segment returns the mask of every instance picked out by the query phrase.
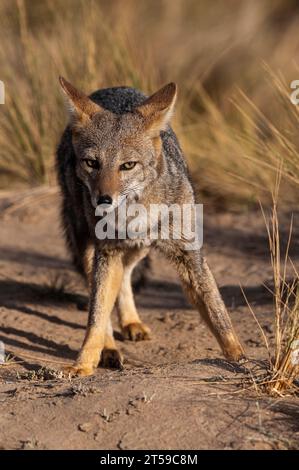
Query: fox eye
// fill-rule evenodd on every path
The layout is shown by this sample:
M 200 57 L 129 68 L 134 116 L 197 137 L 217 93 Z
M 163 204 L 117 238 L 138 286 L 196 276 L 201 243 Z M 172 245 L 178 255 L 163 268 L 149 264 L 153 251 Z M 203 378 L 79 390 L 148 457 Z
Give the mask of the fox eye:
M 119 166 L 121 167 L 119 167 L 121 171 L 125 171 L 130 170 L 134 168 L 136 166 L 137 162 L 130 161 L 132 162 L 126 162 L 121 165 Z
M 92 159 L 84 159 L 85 164 L 89 167 L 95 169 L 99 169 L 99 164 L 98 160 Z

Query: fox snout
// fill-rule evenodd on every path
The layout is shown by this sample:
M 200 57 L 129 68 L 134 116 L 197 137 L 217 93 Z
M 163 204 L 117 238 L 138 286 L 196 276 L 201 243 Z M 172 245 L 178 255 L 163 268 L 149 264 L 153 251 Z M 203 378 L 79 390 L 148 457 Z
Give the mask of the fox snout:
M 92 181 L 91 185 L 91 197 L 93 206 L 96 207 L 104 204 L 108 206 L 114 206 L 115 203 L 120 191 L 120 182 L 118 178 L 114 174 L 109 172 L 109 174 L 101 175 L 101 177 L 96 179 Z
M 91 202 L 95 209 L 98 206 L 105 206 L 108 210 L 111 206 L 111 210 L 113 208 L 115 204 L 117 199 L 116 194 L 103 194 L 96 191 L 95 193 L 91 195 Z
M 102 195 L 98 197 L 97 201 L 97 205 L 103 205 L 101 204 L 111 205 L 113 204 L 113 200 L 111 196 L 106 194 L 107 195 Z

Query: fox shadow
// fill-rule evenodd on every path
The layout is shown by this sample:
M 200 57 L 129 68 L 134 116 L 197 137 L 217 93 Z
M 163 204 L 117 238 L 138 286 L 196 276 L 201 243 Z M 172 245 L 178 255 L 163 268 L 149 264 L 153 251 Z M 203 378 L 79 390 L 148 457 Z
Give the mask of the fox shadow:
M 137 295 L 137 305 L 143 308 L 150 309 L 191 309 L 192 307 L 189 303 L 179 283 L 173 282 L 152 280 L 147 283 L 146 288 L 142 291 L 141 295 Z M 271 303 L 273 297 L 270 291 L 273 289 L 273 284 L 270 282 L 263 284 L 258 284 L 244 287 L 242 292 L 240 285 L 227 285 L 219 288 L 220 292 L 227 307 L 233 309 L 239 307 L 246 306 L 248 301 L 250 303 L 255 303 L 259 305 L 265 305 Z
M 76 293 L 57 290 L 36 283 L 14 280 L 0 280 L 0 307 L 10 310 L 15 310 L 56 325 L 66 326 L 74 330 L 86 330 L 82 322 L 77 322 L 75 313 L 72 321 L 61 316 L 59 308 L 55 313 L 46 313 L 42 311 L 41 306 L 67 306 L 76 310 L 80 304 L 84 305 L 87 301 L 87 297 Z M 73 350 L 66 344 L 61 344 L 52 340 L 46 339 L 32 332 L 16 327 L 2 326 L 0 330 L 0 341 L 4 342 L 6 347 L 19 348 L 29 353 L 37 353 L 48 354 L 53 357 L 74 360 L 78 351 Z M 150 280 L 137 296 L 137 307 L 162 311 L 166 308 L 183 310 L 191 307 L 188 304 L 183 292 L 178 284 L 174 282 Z M 264 286 L 250 286 L 244 289 L 248 301 L 259 299 L 259 303 L 266 303 L 271 301 L 271 296 Z M 221 292 L 227 304 L 233 297 L 235 306 L 247 305 L 239 286 L 223 286 Z M 30 370 L 37 368 L 29 362 L 23 365 Z M 117 340 L 123 341 L 122 335 L 116 331 L 115 336 Z
M 64 318 L 63 311 L 63 307 L 79 309 L 88 302 L 87 296 L 69 291 L 64 289 L 63 285 L 56 287 L 48 284 L 22 281 L 14 279 L 0 279 L 0 320 L 1 318 L 1 307 L 4 307 L 6 311 L 17 311 L 48 323 L 68 327 L 74 330 L 85 330 L 84 326 L 76 321 L 76 315 L 74 321 Z M 0 339 L 5 345 L 6 353 L 18 357 L 9 349 L 19 348 L 28 354 L 39 353 L 48 354 L 53 357 L 74 360 L 77 353 L 65 344 L 61 344 L 55 341 L 46 339 L 39 335 L 18 326 L 8 327 L 3 321 L 0 330 Z M 22 364 L 26 370 L 36 370 L 40 368 L 38 364 L 22 359 Z M 59 307 L 53 314 L 51 308 Z M 47 306 L 47 313 L 40 307 Z
M 14 310 L 58 326 L 65 326 L 75 330 L 85 330 L 85 322 L 75 314 L 81 315 L 77 310 L 85 310 L 88 300 L 87 295 L 76 293 L 76 288 L 72 287 L 42 282 L 32 282 L 8 278 L 0 279 L 0 320 L 1 318 L 1 306 L 8 310 Z M 137 308 L 156 311 L 160 310 L 162 314 L 166 310 L 185 310 L 191 308 L 178 282 L 163 280 L 157 280 L 150 277 L 143 288 L 136 295 Z M 0 339 L 8 346 L 17 347 L 29 352 L 47 353 L 55 357 L 74 359 L 77 352 L 72 350 L 66 345 L 45 339 L 33 333 L 20 328 L 3 326 L 0 332 Z M 0 260 L 11 262 L 15 261 L 36 266 L 45 266 L 51 272 L 56 273 L 66 269 L 71 271 L 71 264 L 66 260 L 47 255 L 42 253 L 7 250 L 2 249 L 0 251 Z M 246 305 L 246 301 L 239 285 L 227 285 L 219 289 L 227 306 L 233 308 Z M 248 302 L 254 302 L 260 305 L 269 304 L 272 300 L 272 296 L 264 285 L 252 285 L 244 288 L 244 292 Z M 74 309 L 74 317 L 70 319 L 63 316 L 62 311 L 64 307 Z M 116 339 L 124 340 L 120 333 L 115 332 Z M 48 307 L 47 312 L 43 312 L 43 306 Z M 50 311 L 52 307 L 58 307 L 54 312 Z M 269 282 L 268 286 L 271 290 L 273 286 Z

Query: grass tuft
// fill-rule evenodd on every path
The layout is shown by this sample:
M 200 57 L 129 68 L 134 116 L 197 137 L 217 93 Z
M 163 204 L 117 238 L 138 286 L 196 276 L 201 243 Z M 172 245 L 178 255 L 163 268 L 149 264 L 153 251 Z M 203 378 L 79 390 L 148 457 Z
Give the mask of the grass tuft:
M 253 0 L 249 2 L 218 2 L 216 7 L 208 1 L 163 0 L 157 9 L 157 2 L 126 0 L 115 0 L 109 3 L 102 0 L 2 0 L 0 6 L 0 78 L 6 85 L 6 104 L 1 106 L 0 123 L 0 187 L 46 185 L 55 185 L 54 159 L 55 147 L 66 121 L 63 98 L 59 88 L 58 76 L 62 75 L 88 93 L 102 87 L 121 85 L 133 86 L 150 93 L 169 81 L 176 81 L 179 86 L 179 99 L 174 126 L 182 142 L 201 201 L 213 201 L 216 207 L 239 207 L 256 205 L 258 200 L 269 203 L 268 192 L 274 187 L 277 162 L 282 162 L 281 204 L 295 204 L 298 199 L 298 108 L 290 103 L 290 83 L 298 77 L 298 68 L 293 61 L 299 46 L 298 28 L 299 24 L 296 2 Z

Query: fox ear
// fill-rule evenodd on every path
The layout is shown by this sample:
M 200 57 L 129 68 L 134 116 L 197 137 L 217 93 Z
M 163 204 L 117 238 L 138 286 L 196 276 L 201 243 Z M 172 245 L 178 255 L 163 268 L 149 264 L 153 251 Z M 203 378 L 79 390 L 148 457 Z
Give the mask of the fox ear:
M 146 129 L 153 137 L 159 135 L 161 130 L 165 130 L 170 121 L 173 114 L 177 91 L 177 87 L 175 83 L 169 83 L 148 98 L 140 105 L 136 109 L 137 112 L 141 114 L 144 120 Z
M 59 81 L 64 93 L 67 98 L 71 124 L 75 127 L 85 124 L 97 113 L 102 112 L 102 108 L 91 100 L 87 95 L 78 90 L 66 80 L 63 77 L 59 77 Z

